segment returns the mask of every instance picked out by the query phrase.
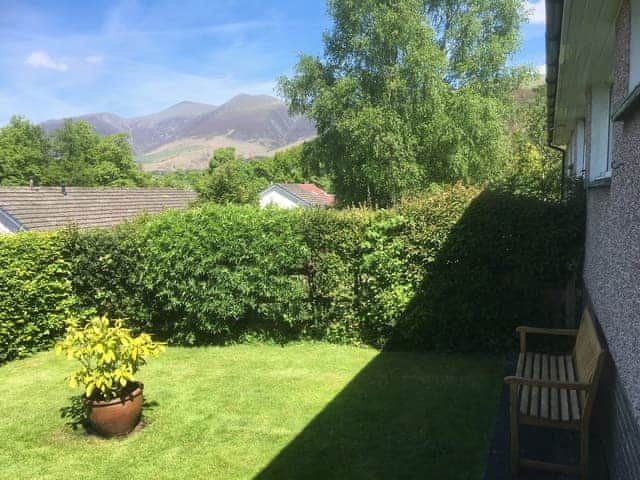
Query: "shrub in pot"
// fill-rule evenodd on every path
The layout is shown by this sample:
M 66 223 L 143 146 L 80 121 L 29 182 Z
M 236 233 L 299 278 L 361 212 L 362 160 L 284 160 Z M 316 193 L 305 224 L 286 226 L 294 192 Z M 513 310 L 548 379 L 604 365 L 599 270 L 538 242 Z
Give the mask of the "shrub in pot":
M 58 354 L 65 353 L 69 359 L 77 359 L 82 367 L 67 377 L 70 388 L 81 386 L 84 390 L 82 398 L 87 411 L 88 420 L 96 431 L 105 436 L 126 435 L 134 429 L 140 418 L 143 399 L 143 384 L 135 379 L 135 375 L 140 367 L 146 363 L 148 357 L 157 357 L 162 348 L 160 344 L 153 342 L 150 336 L 144 333 L 134 338 L 120 319 L 112 322 L 105 317 L 95 317 L 82 328 L 74 321 L 70 322 L 63 340 L 56 345 L 55 349 Z

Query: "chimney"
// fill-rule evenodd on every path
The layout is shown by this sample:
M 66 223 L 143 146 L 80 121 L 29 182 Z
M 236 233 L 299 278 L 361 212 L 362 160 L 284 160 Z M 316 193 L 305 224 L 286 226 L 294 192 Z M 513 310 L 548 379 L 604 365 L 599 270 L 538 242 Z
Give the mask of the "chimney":
M 32 189 L 34 188 L 34 178 L 35 177 L 31 176 L 29 178 L 29 188 Z
M 64 182 L 61 182 L 61 193 L 65 196 L 67 195 L 66 186 Z

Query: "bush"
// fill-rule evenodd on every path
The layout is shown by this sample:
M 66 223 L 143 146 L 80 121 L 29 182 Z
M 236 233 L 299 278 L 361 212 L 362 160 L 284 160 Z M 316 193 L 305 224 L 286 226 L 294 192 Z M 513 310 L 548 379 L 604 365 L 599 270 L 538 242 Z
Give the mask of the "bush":
M 77 303 L 71 287 L 71 266 L 64 253 L 64 243 L 61 234 L 20 233 L 15 235 L 0 235 L 0 363 L 16 358 L 51 345 L 54 339 L 64 331 L 65 320 Z
M 81 367 L 66 378 L 71 389 L 82 387 L 84 398 L 96 401 L 108 401 L 118 397 L 123 398 L 138 383 L 135 376 L 140 367 L 145 365 L 147 357 L 157 357 L 163 349 L 161 345 L 154 343 L 149 335 L 144 333 L 134 338 L 119 318 L 111 324 L 107 317 L 95 317 L 82 327 L 78 326 L 77 322 L 69 322 L 64 339 L 55 345 L 56 354 L 66 354 L 67 358 L 77 360 Z
M 435 253 L 413 300 L 403 327 L 399 331 L 406 343 L 412 343 L 423 348 L 460 351 L 477 350 L 502 351 L 513 346 L 515 326 L 523 324 L 549 326 L 558 314 L 548 300 L 554 296 L 559 297 L 570 276 L 578 271 L 581 264 L 583 239 L 583 213 L 580 201 L 567 204 L 545 202 L 529 196 L 515 196 L 505 191 L 484 191 L 467 206 Z
M 583 236 L 582 209 L 578 200 L 568 204 L 547 202 L 498 190 L 481 192 L 468 186 L 432 187 L 428 193 L 387 210 L 286 210 L 206 204 L 185 212 L 171 211 L 110 230 L 71 232 L 64 235 L 64 263 L 71 271 L 72 289 L 82 305 L 115 318 L 124 318 L 135 331 L 149 331 L 173 343 L 190 345 L 232 342 L 251 337 L 280 341 L 310 338 L 346 343 L 444 350 L 503 350 L 513 345 L 513 326 L 522 323 L 549 326 L 553 313 L 545 299 L 561 288 L 580 265 Z M 47 237 L 33 236 L 34 242 Z

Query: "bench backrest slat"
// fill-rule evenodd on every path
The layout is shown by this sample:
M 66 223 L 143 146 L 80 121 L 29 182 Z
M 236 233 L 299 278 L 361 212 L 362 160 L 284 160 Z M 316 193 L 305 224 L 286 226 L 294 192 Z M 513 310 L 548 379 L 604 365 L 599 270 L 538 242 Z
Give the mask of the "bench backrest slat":
M 582 392 L 582 401 L 586 411 L 591 409 L 593 398 L 597 385 L 603 364 L 604 353 L 604 349 L 600 340 L 593 320 L 587 308 L 585 308 L 576 339 L 573 355 L 577 380 L 583 383 L 588 383 L 592 385 L 590 392 Z

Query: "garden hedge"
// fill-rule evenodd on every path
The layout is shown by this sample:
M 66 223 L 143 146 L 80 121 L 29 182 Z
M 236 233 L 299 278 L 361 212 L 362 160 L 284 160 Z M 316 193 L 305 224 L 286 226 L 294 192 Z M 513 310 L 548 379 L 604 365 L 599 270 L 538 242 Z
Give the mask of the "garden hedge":
M 132 328 L 148 331 L 172 343 L 188 345 L 217 344 L 253 338 L 283 341 L 305 338 L 403 348 L 500 351 L 512 346 L 514 326 L 521 323 L 545 325 L 550 322 L 549 292 L 557 292 L 580 267 L 584 225 L 581 202 L 552 203 L 495 190 L 482 192 L 472 187 L 457 185 L 432 188 L 428 193 L 388 210 L 285 210 L 206 204 L 185 212 L 171 211 L 108 230 L 70 231 L 56 235 L 21 234 L 0 239 L 0 278 L 14 278 L 0 287 L 0 312 L 10 312 L 23 323 L 2 321 L 1 335 L 8 339 L 18 335 L 20 343 L 9 348 L 15 357 L 29 335 L 29 348 L 50 343 L 70 308 L 85 308 L 127 319 Z M 9 293 L 24 290 L 29 299 L 20 302 Z M 26 270 L 19 278 L 10 272 Z M 38 294 L 33 289 L 33 282 L 38 282 Z
M 64 331 L 65 321 L 77 303 L 72 293 L 71 270 L 71 263 L 64 254 L 65 242 L 60 234 L 22 233 L 18 235 L 0 235 L 0 364 L 4 362 L 48 346 Z

